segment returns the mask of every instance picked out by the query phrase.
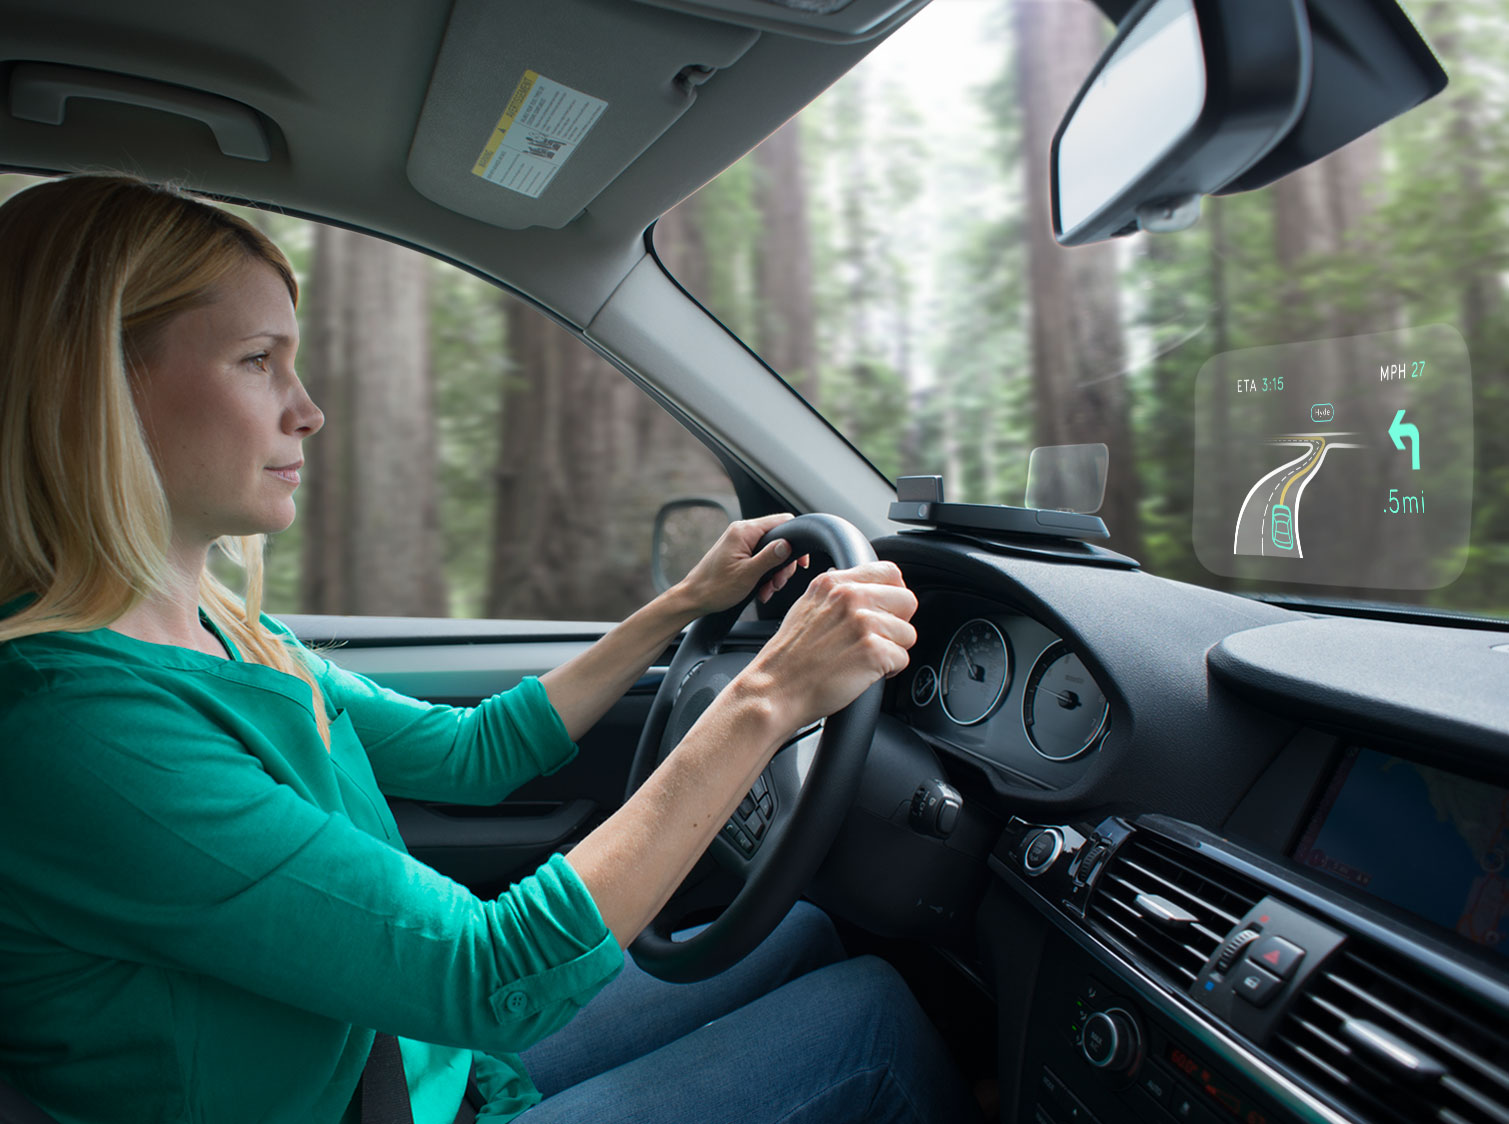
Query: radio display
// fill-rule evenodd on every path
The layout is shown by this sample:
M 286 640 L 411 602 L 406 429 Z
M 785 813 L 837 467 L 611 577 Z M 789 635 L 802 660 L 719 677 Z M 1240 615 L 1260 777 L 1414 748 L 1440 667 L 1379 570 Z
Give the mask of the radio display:
M 1268 1124 L 1269 1117 L 1250 1100 L 1230 1086 L 1228 1082 L 1186 1051 L 1170 1042 L 1165 1046 L 1165 1059 L 1180 1075 L 1200 1089 L 1205 1098 L 1245 1124 Z
M 1509 880 L 1504 873 L 1509 852 L 1509 790 L 1370 749 L 1353 747 L 1347 752 L 1292 855 L 1295 860 L 1451 930 L 1458 935 L 1503 955 L 1509 952 Z

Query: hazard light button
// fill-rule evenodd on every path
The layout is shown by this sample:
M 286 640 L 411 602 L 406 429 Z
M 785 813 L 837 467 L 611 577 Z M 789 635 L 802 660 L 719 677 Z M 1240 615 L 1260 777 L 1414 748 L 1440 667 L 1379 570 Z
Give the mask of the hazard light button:
M 1263 967 L 1283 980 L 1289 979 L 1306 954 L 1304 949 L 1288 941 L 1276 936 L 1267 936 L 1251 944 L 1247 960 Z

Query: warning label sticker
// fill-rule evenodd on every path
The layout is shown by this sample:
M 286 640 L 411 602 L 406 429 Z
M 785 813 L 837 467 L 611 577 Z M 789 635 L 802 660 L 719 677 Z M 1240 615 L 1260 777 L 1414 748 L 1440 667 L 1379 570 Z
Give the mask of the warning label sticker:
M 566 87 L 529 69 L 520 81 L 471 171 L 492 183 L 537 199 L 598 121 L 608 102 Z

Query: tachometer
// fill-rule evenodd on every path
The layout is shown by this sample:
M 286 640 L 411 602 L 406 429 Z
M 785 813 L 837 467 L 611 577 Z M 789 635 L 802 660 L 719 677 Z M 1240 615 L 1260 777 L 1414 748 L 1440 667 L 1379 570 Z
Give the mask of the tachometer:
M 999 629 L 988 620 L 977 618 L 966 623 L 957 630 L 946 651 L 939 673 L 939 699 L 945 714 L 958 725 L 974 725 L 989 716 L 1005 694 L 1011 678 L 1011 653 L 1009 645 Z
M 1023 695 L 1023 723 L 1030 742 L 1039 754 L 1051 760 L 1067 761 L 1092 749 L 1103 737 L 1110 716 L 1107 700 L 1079 659 L 1061 640 L 1049 646 L 1037 659 L 1025 685 Z
M 931 701 L 937 691 L 937 675 L 931 666 L 923 665 L 918 668 L 913 677 L 911 687 L 911 697 L 914 705 L 921 708 Z

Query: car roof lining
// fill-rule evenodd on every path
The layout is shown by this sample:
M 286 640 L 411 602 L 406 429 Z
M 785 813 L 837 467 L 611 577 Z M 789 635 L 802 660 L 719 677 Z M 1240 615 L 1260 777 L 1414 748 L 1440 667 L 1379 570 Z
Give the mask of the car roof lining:
M 636 159 L 633 144 L 580 149 L 571 158 L 582 180 L 563 228 L 508 229 L 432 201 L 410 181 L 410 157 L 432 138 L 420 127 L 449 24 L 450 9 L 422 0 L 385 3 L 379 11 L 286 0 L 227 10 L 189 0 L 164 0 L 122 11 L 102 0 L 0 0 L 0 21 L 7 29 L 0 84 L 7 91 L 16 63 L 45 62 L 119 73 L 123 56 L 132 59 L 131 76 L 213 94 L 251 107 L 266 123 L 272 158 L 259 162 L 226 157 L 205 124 L 166 112 L 98 100 L 70 99 L 61 127 L 0 115 L 0 153 L 12 168 L 48 172 L 116 169 L 321 218 L 432 250 L 525 294 L 577 329 L 589 323 L 643 254 L 642 233 L 655 218 L 730 165 L 864 57 L 882 38 L 835 44 L 752 30 L 619 0 L 529 0 L 552 12 L 540 35 L 575 30 L 573 74 L 587 75 L 622 53 L 621 36 L 602 25 L 605 11 L 637 22 L 651 38 L 668 35 L 694 58 L 699 34 L 711 59 L 725 58 L 741 42 L 735 63 L 713 75 L 673 120 L 666 123 L 664 77 L 620 100 L 613 127 L 645 139 L 646 159 Z M 457 175 L 501 196 L 511 194 L 470 174 L 484 136 L 470 141 Z M 511 59 L 533 58 L 534 30 L 524 24 Z M 497 90 L 478 96 L 482 118 L 497 117 Z M 509 87 L 519 79 L 508 63 L 499 82 Z M 458 123 L 451 129 L 459 146 L 469 131 Z M 471 12 L 475 0 L 459 0 L 456 12 Z M 352 183 L 351 166 L 369 173 Z

